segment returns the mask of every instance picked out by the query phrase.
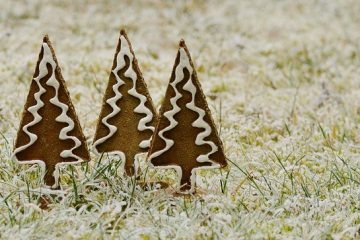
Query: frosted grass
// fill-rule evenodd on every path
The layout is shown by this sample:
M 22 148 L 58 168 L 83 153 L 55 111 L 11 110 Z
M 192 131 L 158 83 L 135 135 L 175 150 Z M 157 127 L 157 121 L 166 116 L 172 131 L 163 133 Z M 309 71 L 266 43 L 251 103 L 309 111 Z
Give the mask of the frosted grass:
M 336 1 L 235 1 L 192 1 L 174 3 L 165 1 L 108 1 L 104 2 L 90 1 L 85 4 L 80 1 L 6 1 L 0 1 L 0 20 L 2 27 L 0 33 L 0 146 L 0 238 L 103 239 L 119 238 L 130 239 L 177 239 L 210 238 L 243 239 L 350 239 L 359 237 L 360 226 L 360 136 L 359 131 L 360 97 L 360 45 L 359 16 L 360 6 L 356 0 Z M 197 179 L 200 194 L 190 198 L 172 197 L 171 191 L 143 190 L 122 174 L 119 159 L 92 155 L 93 160 L 90 164 L 62 169 L 61 183 L 63 190 L 55 196 L 49 196 L 52 202 L 47 211 L 41 210 L 38 206 L 41 186 L 37 167 L 19 166 L 9 160 L 22 109 L 35 66 L 43 34 L 48 33 L 54 45 L 63 74 L 89 143 L 93 136 L 103 94 L 105 90 L 120 27 L 126 27 L 154 102 L 158 108 L 167 85 L 180 38 L 185 39 L 193 57 L 199 77 L 222 138 L 230 165 L 228 169 L 201 172 Z M 150 171 L 141 157 L 142 179 L 167 181 L 176 184 L 174 171 Z

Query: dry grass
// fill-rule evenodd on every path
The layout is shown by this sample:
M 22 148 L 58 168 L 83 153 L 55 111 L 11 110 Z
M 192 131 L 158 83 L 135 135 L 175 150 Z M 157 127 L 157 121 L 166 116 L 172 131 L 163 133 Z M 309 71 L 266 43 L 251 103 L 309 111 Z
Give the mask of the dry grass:
M 0 237 L 4 239 L 32 238 L 99 239 L 117 238 L 132 239 L 166 238 L 171 239 L 217 238 L 236 239 L 349 239 L 359 237 L 360 225 L 360 14 L 360 4 L 357 0 L 331 1 L 320 0 L 296 1 L 291 0 L 273 1 L 264 0 L 226 1 L 120 1 L 20 0 L 1 0 L 0 5 L 0 134 Z M 87 165 L 64 169 L 61 181 L 64 191 L 57 196 L 51 196 L 53 203 L 47 212 L 38 207 L 40 180 L 36 167 L 19 167 L 9 159 L 22 109 L 34 69 L 43 33 L 48 33 L 53 42 L 67 84 L 89 143 L 93 135 L 120 27 L 126 27 L 155 103 L 159 106 L 169 79 L 178 41 L 184 37 L 192 54 L 201 81 L 225 146 L 230 166 L 228 170 L 203 172 L 197 179 L 200 187 L 208 193 L 189 198 L 177 198 L 161 191 L 144 191 L 134 185 L 134 180 L 122 177 L 118 160 L 105 157 L 101 160 L 93 154 L 93 162 Z M 141 177 L 174 181 L 175 175 L 170 171 L 155 172 L 150 170 Z

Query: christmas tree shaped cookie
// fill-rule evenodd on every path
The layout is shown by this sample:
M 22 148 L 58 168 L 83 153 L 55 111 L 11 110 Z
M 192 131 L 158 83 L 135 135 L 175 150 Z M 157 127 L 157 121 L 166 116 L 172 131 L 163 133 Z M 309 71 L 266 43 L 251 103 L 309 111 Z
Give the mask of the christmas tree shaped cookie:
M 79 122 L 70 98 L 56 58 L 48 36 L 44 36 L 42 45 L 33 80 L 31 82 L 30 88 L 22 117 L 15 144 L 14 157 L 19 163 L 37 163 L 42 167 L 45 172 L 44 179 L 45 184 L 54 188 L 58 188 L 59 170 L 59 165 L 66 164 L 71 164 L 90 160 L 89 154 L 84 136 Z
M 134 175 L 134 159 L 137 154 L 147 151 L 150 145 L 151 137 L 155 128 L 154 125 L 156 121 L 156 112 L 146 86 L 130 43 L 125 31 L 121 30 L 119 39 L 107 88 L 104 96 L 103 103 L 98 122 L 93 144 L 97 152 L 116 154 L 120 155 L 125 161 L 125 170 L 128 175 Z
M 151 165 L 160 168 L 172 168 L 176 169 L 180 180 L 181 191 L 186 192 L 195 192 L 195 171 L 199 169 L 205 169 L 223 167 L 227 165 L 221 141 L 219 137 L 204 95 L 199 82 L 189 52 L 183 40 L 180 43 L 178 52 L 173 70 L 163 103 L 161 108 L 159 121 L 155 131 L 149 152 L 148 159 Z

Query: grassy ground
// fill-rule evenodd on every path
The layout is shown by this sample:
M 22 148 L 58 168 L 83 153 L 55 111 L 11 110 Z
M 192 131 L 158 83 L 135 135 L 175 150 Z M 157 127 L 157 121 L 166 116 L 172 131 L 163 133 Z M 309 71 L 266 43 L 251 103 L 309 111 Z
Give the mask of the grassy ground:
M 359 239 L 360 231 L 360 4 L 358 0 L 332 1 L 321 0 L 297 1 L 290 0 L 274 1 L 263 0 L 229 1 L 114 1 L 82 1 L 60 0 L 50 1 L 1 0 L 0 5 L 0 136 L 0 237 L 4 239 L 32 238 L 101 239 L 117 238 L 132 239 L 192 239 L 196 238 L 259 239 Z M 64 169 L 61 181 L 63 190 L 46 212 L 38 208 L 40 182 L 37 167 L 20 166 L 11 161 L 10 156 L 23 105 L 33 73 L 43 34 L 48 32 L 53 43 L 79 117 L 90 145 L 105 88 L 120 27 L 126 27 L 155 103 L 158 107 L 169 79 L 179 40 L 184 37 L 192 54 L 202 84 L 225 146 L 230 165 L 228 169 L 203 172 L 197 178 L 198 186 L 207 193 L 190 198 L 175 197 L 163 191 L 142 191 L 131 179 L 123 178 L 117 159 L 101 159 L 92 153 L 93 163 Z M 175 175 L 172 171 L 149 171 L 141 178 L 163 180 L 174 183 Z M 142 158 L 141 165 L 145 171 L 146 165 Z

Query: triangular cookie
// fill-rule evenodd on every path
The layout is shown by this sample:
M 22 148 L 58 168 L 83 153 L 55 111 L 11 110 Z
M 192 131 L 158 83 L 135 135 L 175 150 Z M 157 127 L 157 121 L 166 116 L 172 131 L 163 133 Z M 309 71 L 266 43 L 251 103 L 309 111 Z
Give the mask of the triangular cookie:
M 42 45 L 33 80 L 32 81 L 22 117 L 15 144 L 14 157 L 21 163 L 38 163 L 47 170 L 44 179 L 45 184 L 54 188 L 58 187 L 58 183 L 59 173 L 57 168 L 62 164 L 67 164 L 85 161 L 90 161 L 90 156 L 86 144 L 86 140 L 84 136 L 68 92 L 52 47 L 48 36 L 44 36 Z
M 161 168 L 175 168 L 180 178 L 181 191 L 191 192 L 195 192 L 195 171 L 199 169 L 222 167 L 227 166 L 222 144 L 216 129 L 204 95 L 199 82 L 189 52 L 183 40 L 180 43 L 178 52 L 173 70 L 163 103 L 160 112 L 160 118 L 153 137 L 148 159 L 153 166 Z
M 157 118 L 156 111 L 143 78 L 129 40 L 124 30 L 121 30 L 110 76 L 109 77 L 108 85 L 103 100 L 103 104 L 98 121 L 93 145 L 96 150 L 101 153 L 107 153 L 118 154 L 125 158 L 125 170 L 128 175 L 134 174 L 134 159 L 136 154 L 147 152 L 150 145 L 150 140 L 155 128 L 154 126 Z

